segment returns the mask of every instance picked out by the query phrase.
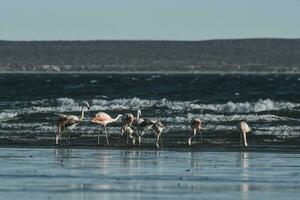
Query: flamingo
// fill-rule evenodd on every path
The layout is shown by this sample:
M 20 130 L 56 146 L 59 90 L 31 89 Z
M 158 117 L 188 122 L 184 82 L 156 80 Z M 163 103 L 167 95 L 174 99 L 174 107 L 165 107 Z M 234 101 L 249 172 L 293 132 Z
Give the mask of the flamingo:
M 129 113 L 125 114 L 122 118 L 122 122 L 121 137 L 128 126 L 130 127 L 132 124 L 135 118 L 133 115 L 134 114 Z
M 152 128 L 152 126 L 156 121 L 149 119 L 147 119 L 141 118 L 141 110 L 138 110 L 137 113 L 137 115 L 134 121 L 134 123 L 137 127 L 140 133 L 139 135 L 144 135 L 145 132 Z
M 249 127 L 249 126 L 246 121 L 242 120 L 243 121 L 239 122 L 238 127 L 237 127 L 240 133 L 240 141 L 242 147 L 243 144 L 243 139 L 244 141 L 244 145 L 247 147 L 248 146 L 247 141 L 246 134 L 250 132 L 251 131 L 253 130 Z
M 150 129 L 151 129 L 152 126 L 154 122 L 152 123 L 150 120 L 141 118 L 141 110 L 138 110 L 137 113 L 137 115 L 134 121 L 134 123 L 136 126 L 138 130 L 137 129 L 137 133 L 139 141 L 139 146 L 141 143 L 141 138 L 144 134 L 144 133 Z
M 72 115 L 57 114 L 60 116 L 60 117 L 57 122 L 57 127 L 56 140 L 56 144 L 60 143 L 59 142 L 59 139 L 62 135 L 63 131 L 68 131 L 68 132 L 73 129 L 83 120 L 84 116 L 85 109 L 86 107 L 88 111 L 90 108 L 90 104 L 89 106 L 88 102 L 84 102 L 82 106 L 81 112 L 81 116 L 80 118 L 76 116 Z M 68 133 L 68 142 L 70 139 L 70 133 Z
M 139 130 L 138 137 L 139 145 L 141 144 L 141 140 L 143 135 L 152 128 L 155 133 L 156 139 L 156 145 L 159 149 L 158 141 L 159 142 L 161 134 L 163 130 L 163 126 L 160 120 L 156 119 L 146 119 L 140 118 L 141 114 L 141 110 L 138 110 L 137 112 L 137 116 L 135 120 L 136 125 Z
M 104 129 L 106 137 L 107 144 L 109 144 L 108 136 L 106 130 L 106 128 L 107 124 L 108 124 L 118 121 L 119 118 L 123 116 L 120 114 L 115 118 L 113 118 L 109 115 L 103 112 L 100 112 L 95 115 L 95 116 L 92 120 L 93 123 L 96 123 L 101 125 L 105 128 Z M 100 131 L 99 129 L 98 138 L 98 145 L 100 142 Z
M 192 132 L 191 137 L 189 137 L 188 141 L 188 145 L 191 146 L 191 142 L 192 138 L 196 136 L 197 131 L 198 129 L 201 136 L 201 145 L 202 143 L 202 132 L 201 134 L 200 130 L 203 129 L 201 120 L 199 118 L 195 118 L 193 119 L 192 119 L 190 124 L 191 126 Z
M 162 145 L 161 135 L 163 131 L 164 127 L 160 120 L 156 120 L 158 121 L 154 124 L 153 129 L 155 133 L 156 139 L 156 144 L 157 148 L 161 148 L 160 147 L 158 143 L 160 139 L 161 145 Z
M 128 143 L 128 139 L 131 138 L 134 146 L 135 143 L 135 140 L 133 136 L 132 137 L 133 131 L 131 127 L 132 123 L 134 122 L 135 118 L 132 113 L 128 113 L 126 114 L 122 117 L 122 121 L 121 136 L 123 136 L 124 132 L 127 136 L 127 145 Z

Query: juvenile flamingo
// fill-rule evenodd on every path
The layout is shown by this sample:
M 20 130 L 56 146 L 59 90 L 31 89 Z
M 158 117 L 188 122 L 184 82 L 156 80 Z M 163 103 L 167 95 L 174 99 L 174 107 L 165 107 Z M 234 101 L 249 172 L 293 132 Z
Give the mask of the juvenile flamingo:
M 146 119 L 141 118 L 141 110 L 138 110 L 137 113 L 137 115 L 134 121 L 134 123 L 136 126 L 138 130 L 138 132 L 137 130 L 139 136 L 143 136 L 145 133 L 147 131 L 151 129 L 153 124 L 157 121 L 156 120 Z
M 252 130 L 246 122 L 247 121 L 242 120 L 244 121 L 239 122 L 238 127 L 237 127 L 240 133 L 240 142 L 241 146 L 243 145 L 243 141 L 244 141 L 244 145 L 247 147 L 248 146 L 247 141 L 246 134 L 250 132 Z
M 88 111 L 90 109 L 90 105 L 86 102 L 84 102 L 81 111 L 81 116 L 80 118 L 76 116 L 72 115 L 57 114 L 60 116 L 60 117 L 57 122 L 57 127 L 56 140 L 56 144 L 60 143 L 59 142 L 59 139 L 64 131 L 66 131 L 68 132 L 67 136 L 66 134 L 68 142 L 70 139 L 70 131 L 78 125 L 83 120 L 84 116 L 85 109 L 86 107 Z
M 137 127 L 139 131 L 138 132 L 138 139 L 139 145 L 141 144 L 141 140 L 143 135 L 148 131 L 152 128 L 156 137 L 156 145 L 159 149 L 158 141 L 159 143 L 160 137 L 164 127 L 163 126 L 160 120 L 156 119 L 146 119 L 140 118 L 141 116 L 141 110 L 138 110 L 137 112 L 137 116 L 135 120 L 135 124 Z
M 93 123 L 96 123 L 102 125 L 104 128 L 105 133 L 106 137 L 107 144 L 109 144 L 108 136 L 107 133 L 106 128 L 107 124 L 108 124 L 118 121 L 119 118 L 123 116 L 120 114 L 115 118 L 113 118 L 109 115 L 103 112 L 100 112 L 95 115 L 95 116 L 92 120 Z M 100 131 L 99 129 L 98 138 L 98 145 L 100 142 Z
M 188 145 L 191 146 L 191 142 L 192 138 L 196 136 L 197 132 L 198 129 L 201 137 L 201 145 L 202 143 L 202 132 L 201 134 L 200 130 L 203 129 L 202 123 L 200 119 L 199 118 L 195 118 L 193 119 L 192 119 L 191 123 L 190 123 L 192 131 L 191 137 L 189 137 L 188 141 Z
M 133 140 L 132 141 L 133 145 L 135 145 L 135 139 L 133 135 L 133 131 L 134 132 L 132 128 L 131 127 L 132 123 L 134 122 L 135 118 L 132 113 L 128 113 L 126 114 L 122 117 L 122 122 L 121 135 L 122 137 L 124 133 L 125 133 L 127 137 L 127 143 L 128 145 L 128 140 L 129 138 Z
M 121 136 L 122 136 L 128 126 L 130 127 L 132 124 L 135 118 L 133 115 L 134 114 L 128 113 L 126 114 L 122 117 L 122 123 Z
M 160 140 L 161 146 L 162 144 L 161 135 L 163 131 L 164 127 L 160 120 L 156 120 L 158 121 L 153 125 L 153 130 L 155 134 L 156 138 L 156 145 L 158 149 L 160 147 L 158 143 Z

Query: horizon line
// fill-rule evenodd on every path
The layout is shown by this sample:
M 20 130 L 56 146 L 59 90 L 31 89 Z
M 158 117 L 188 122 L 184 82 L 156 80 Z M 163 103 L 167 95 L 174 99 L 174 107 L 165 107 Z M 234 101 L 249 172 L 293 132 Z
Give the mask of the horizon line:
M 103 41 L 111 41 L 109 42 L 116 41 L 123 41 L 142 42 L 197 42 L 216 41 L 220 41 L 247 40 L 299 40 L 300 38 L 288 37 L 247 37 L 243 38 L 219 38 L 213 39 L 193 40 L 185 40 L 177 39 L 179 40 L 173 39 L 170 40 L 166 39 L 77 39 L 79 40 L 73 39 L 54 39 L 32 40 L 12 40 L 0 39 L 0 42 L 84 42 Z

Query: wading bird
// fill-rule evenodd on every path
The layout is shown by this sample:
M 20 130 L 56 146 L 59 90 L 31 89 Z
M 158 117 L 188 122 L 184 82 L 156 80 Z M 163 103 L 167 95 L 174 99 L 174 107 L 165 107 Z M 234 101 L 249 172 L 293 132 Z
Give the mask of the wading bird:
M 192 138 L 196 136 L 197 132 L 198 129 L 201 137 L 201 145 L 202 143 L 202 136 L 201 129 L 203 129 L 201 120 L 199 118 L 195 118 L 193 119 L 192 119 L 191 123 L 190 123 L 192 131 L 191 137 L 188 138 L 188 144 L 190 147 Z
M 107 144 L 109 144 L 109 142 L 106 128 L 107 124 L 108 124 L 118 121 L 119 118 L 123 116 L 120 114 L 115 118 L 113 118 L 109 115 L 103 112 L 100 112 L 95 115 L 95 116 L 92 120 L 93 123 L 96 123 L 102 125 L 104 128 L 104 130 L 106 137 Z M 100 131 L 101 127 L 100 127 L 98 135 L 98 145 L 100 142 Z
M 158 121 L 153 125 L 153 130 L 156 137 L 156 145 L 158 149 L 160 147 L 158 143 L 159 143 L 159 140 L 162 147 L 162 142 L 161 135 L 163 131 L 164 128 L 163 125 L 160 120 L 156 120 Z
M 135 125 L 137 126 L 138 132 L 138 139 L 139 145 L 141 144 L 141 140 L 143 135 L 148 131 L 151 129 L 153 129 L 156 139 L 156 145 L 159 149 L 158 141 L 159 142 L 161 135 L 161 134 L 163 130 L 163 126 L 160 120 L 156 119 L 146 119 L 140 118 L 141 116 L 141 110 L 138 110 L 137 112 L 137 116 L 135 120 Z
M 76 116 L 72 115 L 57 114 L 60 116 L 60 117 L 57 122 L 57 127 L 56 140 L 56 144 L 60 143 L 59 142 L 59 139 L 62 135 L 63 132 L 68 132 L 66 135 L 67 140 L 70 141 L 70 131 L 78 125 L 83 120 L 84 116 L 85 109 L 86 107 L 88 111 L 90 109 L 90 105 L 86 102 L 84 102 L 81 111 L 81 116 L 80 118 Z
M 240 135 L 240 142 L 241 146 L 243 145 L 243 141 L 244 141 L 244 145 L 247 147 L 248 146 L 247 141 L 247 139 L 246 134 L 250 132 L 252 130 L 246 122 L 247 121 L 242 120 L 244 121 L 239 122 L 238 127 L 237 127 L 239 131 Z
M 132 115 L 134 114 L 128 113 L 126 114 L 122 117 L 122 121 L 121 136 L 122 136 L 125 131 L 125 130 L 128 126 L 130 127 L 135 119 L 136 118 Z
M 132 140 L 133 146 L 135 143 L 135 138 L 133 136 L 133 131 L 131 127 L 132 123 L 134 122 L 135 118 L 132 113 L 128 113 L 126 114 L 122 117 L 122 122 L 121 135 L 122 137 L 124 133 L 125 133 L 127 137 L 127 145 L 128 143 L 128 139 L 131 138 Z

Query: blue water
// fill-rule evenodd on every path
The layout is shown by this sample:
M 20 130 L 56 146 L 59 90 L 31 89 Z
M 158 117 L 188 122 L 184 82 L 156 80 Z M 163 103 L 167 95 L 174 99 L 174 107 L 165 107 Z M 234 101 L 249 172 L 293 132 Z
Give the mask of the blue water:
M 181 199 L 241 199 L 245 200 L 252 199 L 298 199 L 300 192 L 300 180 L 299 176 L 300 164 L 299 160 L 300 154 L 241 152 L 198 152 L 119 150 L 91 149 L 30 149 L 0 148 L 0 199 L 75 199 L 157 199 L 170 199 L 174 200 Z
M 300 104 L 300 75 L 286 74 L 253 75 L 241 74 L 136 74 L 0 74 L 0 137 L 16 141 L 20 139 L 25 143 L 27 141 L 54 140 L 55 126 L 58 114 L 69 114 L 80 115 L 81 106 L 83 101 L 88 101 L 91 105 L 91 111 L 87 113 L 84 123 L 77 126 L 73 133 L 74 137 L 95 137 L 98 127 L 90 123 L 90 119 L 98 112 L 103 111 L 113 116 L 130 112 L 135 114 L 137 109 L 141 109 L 144 117 L 159 117 L 165 126 L 163 138 L 181 143 L 189 131 L 189 121 L 194 117 L 199 117 L 203 120 L 205 127 L 203 134 L 205 143 L 235 143 L 239 142 L 235 124 L 244 118 L 254 130 L 250 136 L 249 144 L 281 143 L 298 143 L 300 124 L 298 119 Z M 110 126 L 111 135 L 118 135 L 120 131 L 120 122 Z

